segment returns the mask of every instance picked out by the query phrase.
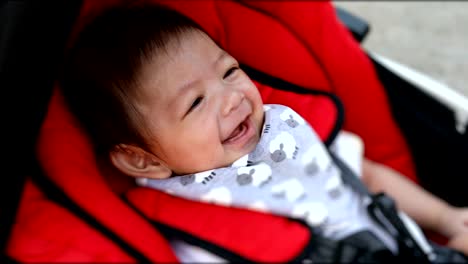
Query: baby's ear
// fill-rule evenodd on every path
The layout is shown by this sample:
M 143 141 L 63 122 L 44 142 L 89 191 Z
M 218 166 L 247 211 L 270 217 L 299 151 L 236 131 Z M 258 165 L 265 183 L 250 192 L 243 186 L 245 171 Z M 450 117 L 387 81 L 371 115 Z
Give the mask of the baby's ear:
M 168 178 L 172 175 L 172 171 L 157 157 L 151 153 L 146 151 L 141 148 L 131 145 L 119 144 L 111 151 L 110 155 L 110 159 L 113 165 L 122 172 L 128 175 L 135 177 L 140 177 L 156 179 L 163 179 Z

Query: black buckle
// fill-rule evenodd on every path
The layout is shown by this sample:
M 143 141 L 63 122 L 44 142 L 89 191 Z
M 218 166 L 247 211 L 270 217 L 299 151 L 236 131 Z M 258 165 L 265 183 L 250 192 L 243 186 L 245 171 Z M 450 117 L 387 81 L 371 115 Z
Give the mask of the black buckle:
M 391 251 L 387 249 L 383 243 L 369 231 L 361 231 L 339 240 L 335 240 L 324 237 L 322 234 L 316 232 L 314 233 L 309 247 L 306 254 L 298 261 L 304 263 L 395 263 L 396 257 Z
M 425 263 L 429 263 L 431 262 L 428 257 L 408 230 L 399 216 L 393 199 L 383 193 L 379 193 L 371 196 L 372 201 L 367 208 L 370 216 L 393 237 L 395 238 L 398 243 L 399 251 L 399 255 L 403 258 L 409 258 L 414 261 L 415 260 Z

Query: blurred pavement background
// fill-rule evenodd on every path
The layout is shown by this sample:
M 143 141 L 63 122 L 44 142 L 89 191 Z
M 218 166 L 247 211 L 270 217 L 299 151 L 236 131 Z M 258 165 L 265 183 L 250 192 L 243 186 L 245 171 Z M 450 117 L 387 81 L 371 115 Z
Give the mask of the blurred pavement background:
M 370 50 L 406 65 L 431 77 L 468 96 L 468 2 L 462 1 L 449 2 L 445 1 L 412 2 L 400 1 L 385 2 L 373 1 L 335 1 L 334 4 L 366 20 L 370 25 L 370 31 L 363 42 L 363 46 L 366 50 Z

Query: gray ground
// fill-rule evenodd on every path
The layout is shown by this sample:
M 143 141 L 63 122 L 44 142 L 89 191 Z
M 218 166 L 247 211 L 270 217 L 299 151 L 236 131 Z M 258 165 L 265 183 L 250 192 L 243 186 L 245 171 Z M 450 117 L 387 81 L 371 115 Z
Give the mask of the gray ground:
M 388 2 L 334 1 L 335 5 L 342 7 L 368 21 L 371 26 L 371 30 L 364 41 L 363 45 L 365 49 L 374 51 L 420 71 L 458 91 L 468 96 L 468 2 L 440 2 L 428 1 L 409 2 L 397 1 Z

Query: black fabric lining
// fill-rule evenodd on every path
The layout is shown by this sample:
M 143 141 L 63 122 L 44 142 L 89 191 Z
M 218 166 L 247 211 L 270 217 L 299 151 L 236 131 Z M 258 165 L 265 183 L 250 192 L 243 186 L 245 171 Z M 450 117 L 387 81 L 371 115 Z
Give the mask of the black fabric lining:
M 333 80 L 330 75 L 326 68 L 320 59 L 320 58 L 299 35 L 281 20 L 271 14 L 264 11 L 254 6 L 249 5 L 246 1 L 238 1 L 239 4 L 264 15 L 271 18 L 280 24 L 299 41 L 300 41 L 303 46 L 309 53 L 317 63 L 322 70 L 326 79 L 329 83 L 330 87 L 334 90 L 335 86 Z
M 0 263 L 9 264 L 16 264 L 21 263 L 13 259 L 8 256 L 2 254 L 2 256 L 0 258 Z
M 4 104 L 2 120 L 2 130 L 6 143 L 3 149 L 8 155 L 2 161 L 3 174 L 9 177 L 2 177 L 0 184 L 0 249 L 2 258 L 8 259 L 7 252 L 8 244 L 14 234 L 12 234 L 20 203 L 24 190 L 24 185 L 27 175 L 31 174 L 30 164 L 35 158 L 35 146 L 43 120 L 47 112 L 47 108 L 59 64 L 63 58 L 62 49 L 81 6 L 81 0 L 55 1 L 0 0 L 0 85 Z M 14 109 L 20 111 L 11 111 L 9 102 L 13 102 Z M 0 260 L 0 263 L 13 263 L 10 258 L 9 262 Z
M 276 89 L 294 92 L 300 94 L 311 94 L 319 96 L 324 96 L 329 98 L 333 102 L 335 106 L 337 111 L 337 115 L 335 125 L 325 141 L 324 144 L 328 147 L 332 144 L 342 127 L 344 122 L 344 107 L 342 103 L 338 97 L 334 94 L 319 90 L 309 89 L 291 83 L 257 70 L 245 64 L 241 64 L 240 68 L 241 67 L 247 74 L 252 79 Z
M 31 178 L 36 185 L 43 191 L 48 198 L 56 202 L 64 208 L 72 212 L 73 214 L 98 231 L 118 246 L 125 252 L 140 263 L 151 263 L 153 262 L 138 250 L 125 241 L 88 213 L 77 204 L 69 197 L 54 183 L 44 175 L 38 165 L 36 163 L 36 171 Z

